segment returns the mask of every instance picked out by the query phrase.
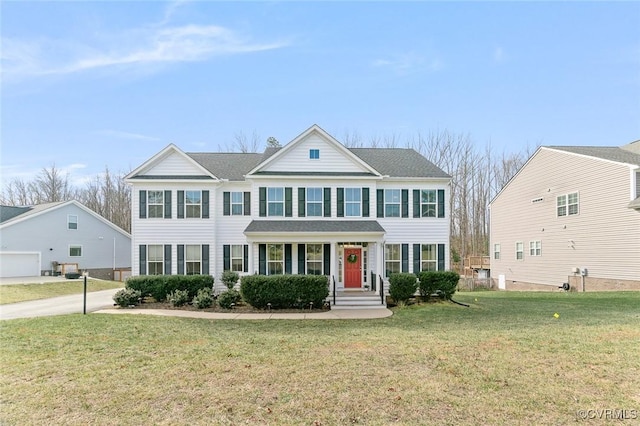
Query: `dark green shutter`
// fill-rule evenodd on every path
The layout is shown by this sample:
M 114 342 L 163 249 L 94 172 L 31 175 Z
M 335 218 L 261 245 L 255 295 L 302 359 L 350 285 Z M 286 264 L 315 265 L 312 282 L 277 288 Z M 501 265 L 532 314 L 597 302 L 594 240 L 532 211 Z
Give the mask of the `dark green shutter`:
M 177 245 L 177 274 L 180 275 L 184 275 L 185 273 L 185 246 L 183 245 Z
M 147 216 L 146 204 L 147 198 L 147 191 L 145 190 L 140 190 L 139 193 L 139 218 L 144 220 Z
M 139 248 L 139 275 L 145 275 L 147 274 L 146 263 L 147 245 L 140 245 Z
M 171 245 L 164 245 L 164 274 L 167 275 L 171 275 Z
M 377 193 L 377 217 L 379 218 L 383 218 L 384 216 L 384 190 L 378 188 Z
M 337 188 L 337 217 L 344 217 L 344 188 Z
M 330 275 L 330 268 L 331 262 L 330 264 L 331 256 L 331 245 L 329 244 L 324 244 L 323 251 L 323 263 L 324 275 Z
M 266 244 L 259 244 L 259 274 L 264 275 L 266 275 L 266 262 L 267 264 L 266 255 Z
M 445 244 L 438 244 L 437 249 L 437 270 L 440 271 L 444 271 L 445 269 Z
M 369 217 L 370 215 L 370 191 L 368 187 L 364 187 L 363 189 L 362 187 L 362 217 Z
M 305 244 L 298 244 L 298 274 L 305 274 L 306 272 L 306 249 Z
M 306 212 L 305 211 L 306 204 L 305 200 L 305 196 L 306 188 L 298 188 L 298 216 L 301 217 L 305 217 Z
M 401 214 L 403 218 L 408 218 L 409 216 L 409 194 L 407 189 L 403 189 L 401 192 L 401 202 L 402 200 L 401 209 Z
M 169 220 L 172 216 L 171 211 L 172 207 L 171 192 L 170 190 L 165 190 L 164 193 L 164 218 Z
M 402 244 L 401 247 L 401 270 L 404 274 L 405 273 L 409 272 L 409 245 L 407 244 Z
M 177 218 L 181 218 L 180 219 L 185 217 L 185 210 L 184 212 L 185 206 L 185 195 L 183 190 L 179 190 L 178 192 L 177 190 L 177 203 L 178 207 L 177 212 Z
M 285 253 L 285 274 L 291 274 L 292 272 L 292 245 L 290 244 L 286 244 L 284 245 Z
M 421 191 L 419 190 L 413 190 L 413 218 L 417 218 L 421 217 Z
M 223 245 L 223 271 L 227 271 L 231 270 L 231 249 L 230 245 Z
M 290 187 L 285 187 L 284 192 L 285 190 L 285 217 L 292 217 L 292 188 Z
M 437 203 L 438 201 L 437 208 L 438 208 L 437 215 L 438 218 L 444 218 L 445 216 L 445 192 L 442 188 L 437 191 Z
M 421 272 L 421 245 L 419 244 L 413 244 L 413 273 L 416 274 L 420 272 Z
M 266 217 L 267 213 L 267 205 L 266 196 L 267 190 L 266 192 L 266 187 L 260 187 L 259 190 L 259 216 L 262 217 Z
M 251 213 L 251 193 L 249 192 L 244 192 L 243 199 L 244 209 L 243 207 L 243 212 L 245 216 L 249 216 Z
M 207 190 L 203 190 L 202 193 L 202 218 L 207 219 L 210 217 L 210 206 L 209 191 Z
M 331 217 L 331 188 L 324 188 L 324 204 L 323 211 L 324 217 Z
M 231 215 L 231 196 L 230 192 L 223 192 L 223 216 L 227 216 Z
M 201 273 L 204 275 L 208 275 L 210 274 L 209 269 L 210 271 L 210 259 L 209 255 L 210 247 L 208 244 L 204 244 L 203 246 L 202 244 L 202 269 Z
M 248 267 L 249 253 L 249 246 L 245 244 L 243 248 L 243 272 L 248 272 Z

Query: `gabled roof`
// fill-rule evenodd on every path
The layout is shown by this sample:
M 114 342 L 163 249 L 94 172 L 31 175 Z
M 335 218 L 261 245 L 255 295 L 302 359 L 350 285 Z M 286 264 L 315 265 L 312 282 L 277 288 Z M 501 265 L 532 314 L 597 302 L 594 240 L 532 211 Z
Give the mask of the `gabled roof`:
M 413 149 L 391 148 L 352 148 L 349 150 L 384 175 L 392 177 L 451 178 L 451 176 L 446 173 Z
M 218 180 L 217 176 L 213 174 L 205 167 L 204 167 L 173 144 L 169 144 L 168 146 L 125 176 L 125 180 L 136 179 L 196 179 L 201 178 Z M 177 155 L 193 165 L 194 168 L 197 169 L 200 174 L 195 176 L 187 175 L 174 175 L 166 174 L 158 175 L 148 174 L 148 171 L 152 169 L 155 165 L 159 164 L 171 155 Z
M 257 153 L 187 153 L 187 155 L 218 178 L 233 181 L 242 181 L 247 173 L 263 160 L 265 154 Z
M 631 151 L 617 147 L 580 146 L 549 146 L 544 148 L 558 150 L 580 155 L 631 165 L 640 166 L 640 155 Z
M 29 219 L 69 205 L 73 205 L 84 211 L 115 230 L 130 238 L 130 234 L 97 213 L 75 200 L 69 200 L 71 201 L 47 203 L 31 206 L 24 206 L 14 207 L 10 206 L 9 209 L 16 213 L 17 209 L 21 209 L 23 213 L 14 216 L 8 219 L 4 220 L 4 213 L 2 213 L 3 219 L 0 224 L 0 228 L 8 227 L 20 223 Z M 7 206 L 1 206 L 0 211 L 4 211 Z
M 29 207 L 5 206 L 0 206 L 0 223 L 2 223 L 27 212 L 33 208 Z

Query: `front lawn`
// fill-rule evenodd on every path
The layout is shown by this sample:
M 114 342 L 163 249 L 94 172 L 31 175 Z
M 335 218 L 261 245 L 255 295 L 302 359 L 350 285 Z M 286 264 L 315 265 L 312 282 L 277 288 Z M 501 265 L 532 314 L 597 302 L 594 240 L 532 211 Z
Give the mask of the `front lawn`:
M 84 289 L 84 285 L 83 280 L 72 280 L 59 282 L 24 284 L 0 285 L 0 304 L 6 304 L 32 300 L 42 299 L 74 294 L 83 293 Z M 89 292 L 120 288 L 124 287 L 124 283 L 115 281 L 110 281 L 91 279 L 87 279 L 87 291 Z
M 0 424 L 270 424 L 321 425 L 354 424 L 382 425 L 393 424 L 572 424 L 585 415 L 594 417 L 607 410 L 624 410 L 625 417 L 640 416 L 640 292 L 592 293 L 558 293 L 473 292 L 456 294 L 453 299 L 472 305 L 468 308 L 445 302 L 396 308 L 392 317 L 378 320 L 288 320 L 248 321 L 210 320 L 132 315 L 77 315 L 4 321 L 0 330 L 1 404 Z

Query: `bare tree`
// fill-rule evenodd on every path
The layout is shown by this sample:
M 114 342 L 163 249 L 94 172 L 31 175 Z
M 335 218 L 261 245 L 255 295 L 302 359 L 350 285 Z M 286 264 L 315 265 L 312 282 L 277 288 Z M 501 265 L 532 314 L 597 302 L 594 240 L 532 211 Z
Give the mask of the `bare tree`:
M 258 152 L 260 145 L 260 138 L 257 133 L 255 129 L 254 129 L 251 136 L 249 138 L 245 133 L 241 131 L 234 135 L 235 141 L 233 149 L 230 151 L 238 151 L 244 153 L 251 153 Z
M 94 211 L 121 228 L 129 232 L 131 228 L 131 192 L 129 187 L 124 181 L 125 174 L 115 175 L 106 167 L 104 172 L 100 175 L 96 176 L 94 180 L 88 183 L 86 187 L 78 192 L 78 200 L 87 207 Z

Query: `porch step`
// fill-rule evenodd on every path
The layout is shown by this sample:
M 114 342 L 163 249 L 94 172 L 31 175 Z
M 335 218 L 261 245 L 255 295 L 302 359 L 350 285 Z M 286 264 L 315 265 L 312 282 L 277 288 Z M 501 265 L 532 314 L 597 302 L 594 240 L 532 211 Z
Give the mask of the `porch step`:
M 372 292 L 341 292 L 336 295 L 336 299 L 335 304 L 332 303 L 331 309 L 375 309 L 387 306 L 382 303 L 380 296 Z

